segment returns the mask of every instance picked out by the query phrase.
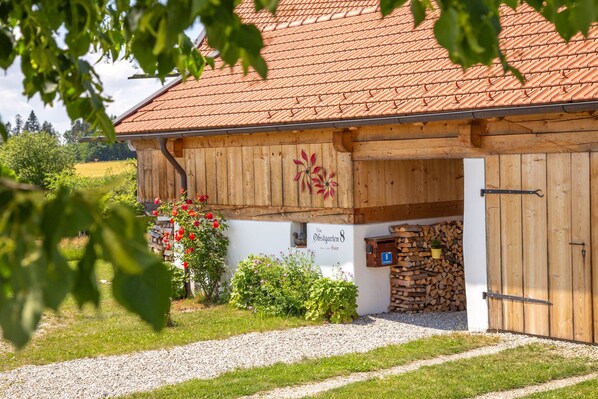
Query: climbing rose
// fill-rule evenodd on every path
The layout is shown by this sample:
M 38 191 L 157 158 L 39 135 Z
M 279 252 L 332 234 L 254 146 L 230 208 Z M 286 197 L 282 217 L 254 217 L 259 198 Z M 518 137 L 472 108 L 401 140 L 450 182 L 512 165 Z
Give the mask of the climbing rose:
M 178 231 L 178 234 L 182 236 L 182 234 L 183 236 L 185 232 L 184 228 L 180 228 Z
M 154 204 L 158 205 L 161 202 L 159 197 L 156 197 L 154 200 Z
M 152 212 L 153 216 L 158 216 L 158 214 L 159 214 L 157 210 L 155 210 Z
M 172 225 L 174 223 L 174 219 L 172 218 L 171 217 L 169 221 Z
M 190 199 L 188 199 L 187 198 L 186 203 L 190 205 L 191 204 L 194 202 Z
M 213 224 L 213 228 L 217 229 L 219 226 L 220 226 L 218 221 L 214 221 Z
M 186 262 L 183 262 L 183 265 L 186 270 L 188 267 L 188 262 L 184 261 Z
M 186 203 L 182 205 L 181 208 L 186 211 L 187 209 L 188 211 L 188 206 Z
M 178 214 L 178 212 L 175 208 L 172 212 L 172 216 L 177 216 Z
M 184 188 L 180 188 L 180 194 L 184 194 L 186 190 Z
M 165 246 L 165 250 L 170 250 L 171 247 L 170 244 L 168 244 Z
M 201 195 L 203 196 L 199 196 L 199 201 L 201 202 L 205 202 L 205 196 Z
M 195 238 L 195 234 L 193 233 L 189 233 L 189 238 L 190 240 L 194 240 Z
M 195 227 L 199 227 L 200 223 L 200 222 L 196 220 L 196 222 L 195 220 L 193 224 Z
M 209 213 L 206 213 L 205 217 L 210 220 L 213 219 L 213 214 L 211 212 L 207 212 Z

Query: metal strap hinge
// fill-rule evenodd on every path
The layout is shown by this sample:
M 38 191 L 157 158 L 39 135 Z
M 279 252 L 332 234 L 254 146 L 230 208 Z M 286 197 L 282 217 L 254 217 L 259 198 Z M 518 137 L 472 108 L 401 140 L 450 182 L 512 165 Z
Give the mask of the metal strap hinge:
M 511 295 L 495 293 L 491 292 L 483 292 L 483 299 L 489 298 L 502 299 L 530 303 L 535 303 L 549 305 L 553 305 L 550 301 L 531 298 Z
M 543 194 L 541 189 L 533 190 L 521 190 L 499 189 L 481 189 L 480 192 L 480 196 L 483 196 L 482 197 L 487 194 L 527 194 L 536 195 L 539 197 L 544 197 L 544 194 Z

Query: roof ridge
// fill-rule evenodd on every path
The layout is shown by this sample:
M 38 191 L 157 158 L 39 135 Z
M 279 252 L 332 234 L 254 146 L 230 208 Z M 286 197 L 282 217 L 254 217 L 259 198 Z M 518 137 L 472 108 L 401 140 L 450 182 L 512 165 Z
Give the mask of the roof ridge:
M 291 21 L 279 23 L 273 23 L 263 26 L 260 30 L 263 32 L 278 30 L 293 27 L 312 24 L 320 22 L 324 22 L 343 18 L 356 16 L 378 12 L 380 10 L 380 6 L 372 6 L 368 7 L 362 7 L 346 11 L 326 14 L 318 16 L 311 16 Z

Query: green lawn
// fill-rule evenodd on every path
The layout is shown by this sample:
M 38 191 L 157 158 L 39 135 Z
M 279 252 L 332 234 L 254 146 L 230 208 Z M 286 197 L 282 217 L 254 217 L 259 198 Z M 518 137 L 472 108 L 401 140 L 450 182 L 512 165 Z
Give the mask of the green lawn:
M 365 353 L 350 354 L 320 359 L 308 360 L 293 364 L 277 364 L 272 366 L 233 371 L 210 380 L 193 380 L 183 383 L 164 387 L 154 391 L 135 394 L 125 397 L 129 399 L 149 398 L 154 399 L 168 399 L 172 398 L 183 399 L 230 399 L 287 386 L 319 381 L 332 377 L 389 368 L 394 366 L 403 365 L 418 360 L 459 353 L 480 347 L 497 343 L 498 338 L 458 333 L 422 339 L 401 345 L 393 345 L 376 349 Z
M 297 318 L 278 318 L 257 316 L 247 311 L 238 310 L 226 305 L 215 306 L 207 308 L 192 300 L 176 302 L 173 307 L 173 318 L 177 325 L 173 328 L 166 328 L 160 333 L 156 333 L 147 325 L 134 316 L 128 313 L 112 299 L 109 284 L 100 284 L 102 296 L 101 309 L 87 308 L 80 313 L 72 297 L 68 299 L 61 308 L 60 314 L 49 313 L 44 318 L 43 332 L 21 351 L 0 352 L 0 372 L 25 365 L 37 365 L 86 357 L 127 353 L 144 350 L 163 348 L 186 344 L 202 340 L 221 339 L 248 332 L 282 329 L 317 324 Z M 98 280 L 110 281 L 112 277 L 111 265 L 101 264 L 98 269 Z
M 487 393 L 515 389 L 576 375 L 587 374 L 598 369 L 598 363 L 589 361 L 584 358 L 565 358 L 549 347 L 542 345 L 530 345 L 505 351 L 497 354 L 450 362 L 435 366 L 425 367 L 415 371 L 396 376 L 353 384 L 318 395 L 313 398 L 345 399 L 362 398 L 415 399 L 455 399 L 468 398 Z
M 103 177 L 109 172 L 114 175 L 118 175 L 133 169 L 133 165 L 130 161 L 126 160 L 116 161 L 94 162 L 75 164 L 75 170 L 77 174 L 83 177 Z
M 593 379 L 572 386 L 554 390 L 530 395 L 521 399 L 594 399 L 598 398 L 598 379 Z

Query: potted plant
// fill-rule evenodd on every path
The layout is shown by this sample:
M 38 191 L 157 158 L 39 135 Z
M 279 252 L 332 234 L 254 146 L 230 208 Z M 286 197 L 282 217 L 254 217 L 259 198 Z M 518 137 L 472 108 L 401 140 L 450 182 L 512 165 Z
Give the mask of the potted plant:
M 442 254 L 442 249 L 440 240 L 436 239 L 432 239 L 430 243 L 432 256 L 433 259 L 440 259 Z

